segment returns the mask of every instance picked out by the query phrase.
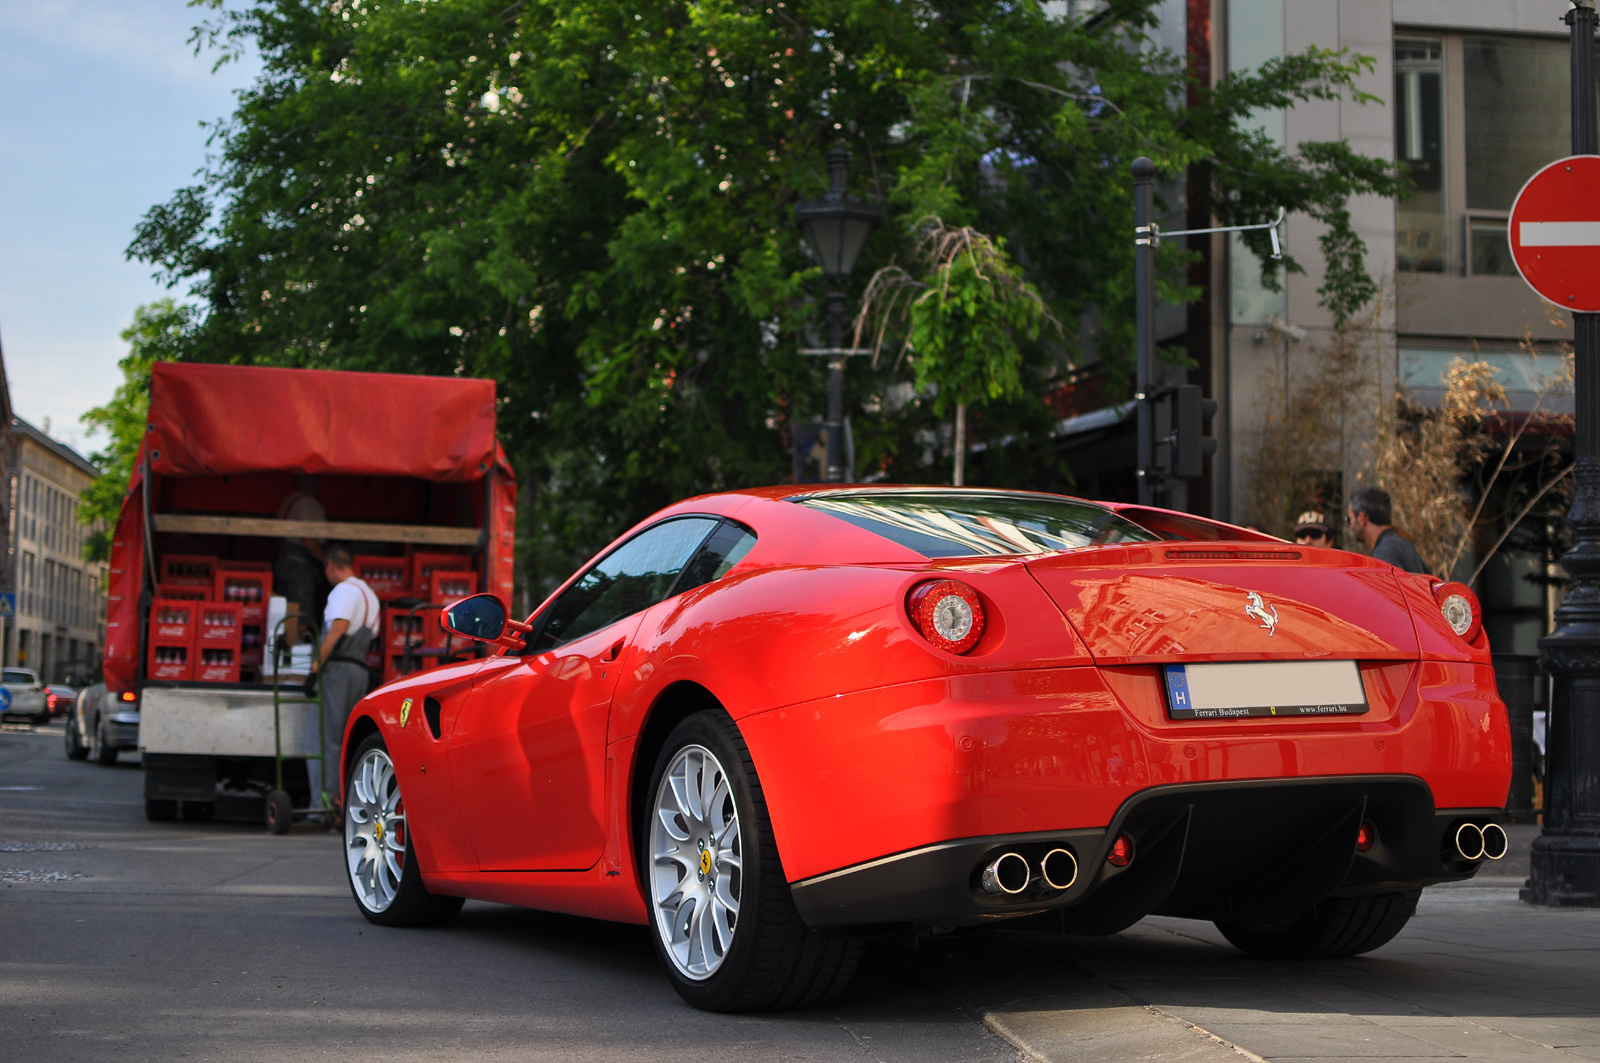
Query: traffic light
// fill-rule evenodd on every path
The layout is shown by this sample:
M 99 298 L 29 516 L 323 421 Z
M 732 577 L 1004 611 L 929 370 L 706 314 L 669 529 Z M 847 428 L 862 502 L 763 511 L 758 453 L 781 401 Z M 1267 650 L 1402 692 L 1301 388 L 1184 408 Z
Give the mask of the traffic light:
M 1217 401 L 1202 397 L 1202 389 L 1197 385 L 1185 384 L 1175 388 L 1173 427 L 1174 456 L 1172 461 L 1173 475 L 1178 478 L 1190 479 L 1202 476 L 1205 459 L 1214 454 L 1217 448 L 1217 440 L 1203 435 L 1218 408 Z

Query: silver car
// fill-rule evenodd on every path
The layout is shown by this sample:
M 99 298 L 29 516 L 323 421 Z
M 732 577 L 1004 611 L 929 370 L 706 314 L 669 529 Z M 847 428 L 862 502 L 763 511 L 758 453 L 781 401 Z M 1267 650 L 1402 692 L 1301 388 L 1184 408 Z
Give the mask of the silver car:
M 0 684 L 10 695 L 9 703 L 0 714 L 0 718 L 7 717 L 26 716 L 37 725 L 47 724 L 51 716 L 46 689 L 32 670 L 20 668 L 4 668 L 0 673 Z
M 82 691 L 67 717 L 63 743 L 67 757 L 76 760 L 91 759 L 99 765 L 113 764 L 121 750 L 137 750 L 140 718 L 138 702 L 107 691 L 105 683 L 97 683 Z

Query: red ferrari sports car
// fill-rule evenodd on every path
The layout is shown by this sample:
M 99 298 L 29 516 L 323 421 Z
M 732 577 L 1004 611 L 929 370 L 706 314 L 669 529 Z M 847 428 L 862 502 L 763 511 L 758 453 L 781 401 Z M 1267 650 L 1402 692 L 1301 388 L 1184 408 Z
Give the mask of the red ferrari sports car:
M 346 868 L 361 913 L 383 926 L 441 922 L 470 897 L 652 926 L 667 972 L 686 1001 L 711 1010 L 771 1009 L 820 1002 L 846 986 L 865 938 L 1002 925 L 1075 934 L 1115 934 L 1151 912 L 1213 921 L 1244 952 L 1279 957 L 1340 956 L 1377 948 L 1401 930 L 1425 885 L 1468 878 L 1507 847 L 1500 817 L 1510 781 L 1510 734 L 1472 592 L 1341 550 L 1308 548 L 1184 514 L 1035 493 L 917 487 L 762 488 L 689 499 L 648 518 L 591 561 L 521 624 L 488 594 L 451 607 L 447 626 L 496 647 L 492 655 L 406 678 L 374 691 L 353 711 L 344 742 Z

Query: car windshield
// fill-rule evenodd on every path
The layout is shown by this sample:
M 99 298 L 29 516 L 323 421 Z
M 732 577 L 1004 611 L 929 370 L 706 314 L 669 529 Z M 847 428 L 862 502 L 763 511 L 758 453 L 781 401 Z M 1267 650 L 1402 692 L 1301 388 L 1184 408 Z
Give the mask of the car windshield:
M 30 671 L 18 669 L 4 669 L 2 682 L 6 683 L 32 685 L 38 681 Z
M 886 491 L 869 493 L 841 492 L 796 499 L 801 504 L 825 512 L 932 558 L 1053 552 L 1117 543 L 1155 541 L 1158 536 L 1098 505 L 1058 497 L 1018 494 L 918 491 Z

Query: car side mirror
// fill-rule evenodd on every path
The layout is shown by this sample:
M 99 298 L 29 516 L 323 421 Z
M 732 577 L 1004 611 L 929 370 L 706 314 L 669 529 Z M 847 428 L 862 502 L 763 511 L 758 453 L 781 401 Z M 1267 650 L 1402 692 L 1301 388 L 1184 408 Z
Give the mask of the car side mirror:
M 485 642 L 499 642 L 506 631 L 507 611 L 505 604 L 494 594 L 483 593 L 462 599 L 444 610 L 442 622 L 445 629 L 453 634 Z

